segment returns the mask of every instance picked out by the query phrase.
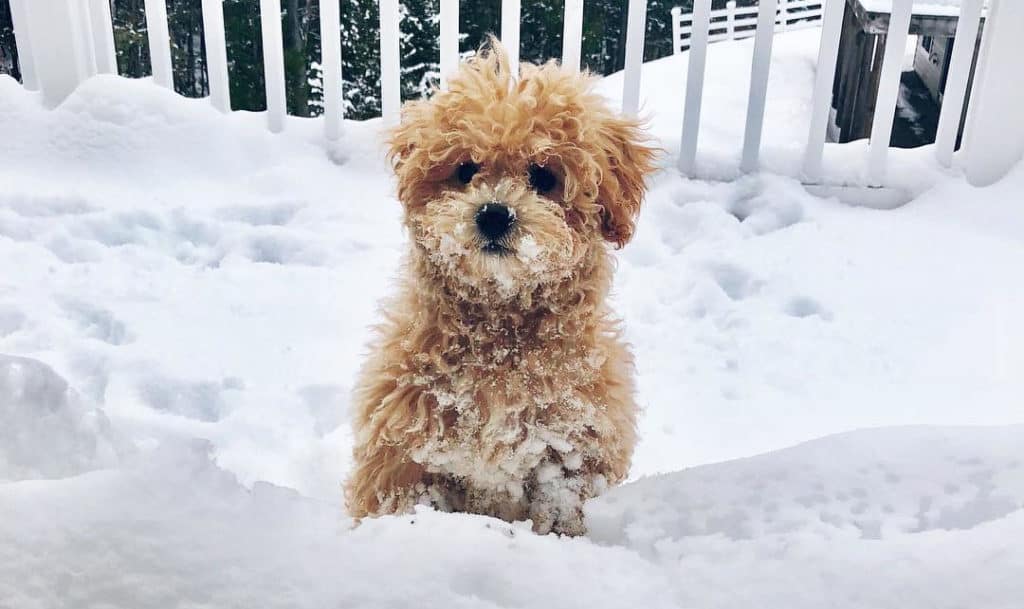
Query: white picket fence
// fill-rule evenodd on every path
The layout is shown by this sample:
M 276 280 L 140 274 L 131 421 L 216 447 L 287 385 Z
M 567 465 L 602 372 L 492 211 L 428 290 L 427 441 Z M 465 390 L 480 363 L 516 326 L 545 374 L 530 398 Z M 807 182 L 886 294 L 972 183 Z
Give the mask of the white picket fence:
M 708 42 L 714 42 L 750 38 L 755 36 L 759 18 L 759 5 L 738 7 L 736 0 L 730 0 L 723 9 L 711 10 Z M 775 29 L 779 31 L 797 30 L 812 27 L 820 27 L 824 9 L 824 0 L 778 0 L 775 21 Z M 689 49 L 693 31 L 694 13 L 683 13 L 679 6 L 670 10 L 673 36 L 673 53 L 678 54 Z
M 695 176 L 708 44 L 725 36 L 755 36 L 741 168 L 745 172 L 758 171 L 774 31 L 821 24 L 822 32 L 812 102 L 811 127 L 807 137 L 801 179 L 808 184 L 820 183 L 845 0 L 761 0 L 758 7 L 712 11 L 712 0 L 695 0 L 692 15 L 673 15 L 677 43 L 689 46 L 688 73 L 678 166 L 683 175 Z M 1024 53 L 1024 3 L 1020 0 L 991 0 L 964 144 L 959 157 L 973 183 L 989 183 L 1004 175 L 1024 153 L 1024 85 L 1019 77 L 1019 62 Z M 42 90 L 45 101 L 54 107 L 85 79 L 96 73 L 117 73 L 108 0 L 10 0 L 25 87 Z M 890 142 L 902 64 L 914 0 L 894 0 L 869 148 L 870 186 L 885 185 Z M 955 44 L 935 152 L 942 165 L 951 165 L 982 9 L 982 0 L 961 0 L 960 33 Z M 260 0 L 268 109 L 268 128 L 276 133 L 284 128 L 286 111 L 279 0 Z M 342 75 L 338 2 L 322 3 L 320 31 L 337 33 L 322 36 L 326 138 L 334 140 L 342 136 Z M 381 90 L 384 121 L 392 123 L 400 119 L 400 0 L 380 0 Z M 212 105 L 224 113 L 230 111 L 222 0 L 202 0 Z M 634 116 L 640 108 L 640 85 L 647 7 L 646 0 L 629 0 L 622 111 Z M 165 0 L 145 0 L 154 81 L 162 87 L 173 88 Z M 443 74 L 450 74 L 458 64 L 458 0 L 440 0 L 440 63 Z M 566 0 L 562 62 L 566 69 L 580 69 L 583 0 Z M 521 0 L 503 0 L 501 37 L 510 54 L 513 65 L 518 66 Z

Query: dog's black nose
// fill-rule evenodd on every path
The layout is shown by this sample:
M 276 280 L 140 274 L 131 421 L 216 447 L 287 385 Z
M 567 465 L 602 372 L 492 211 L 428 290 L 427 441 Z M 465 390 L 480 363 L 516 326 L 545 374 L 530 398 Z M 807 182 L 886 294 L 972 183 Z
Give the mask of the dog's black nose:
M 481 234 L 486 238 L 493 241 L 501 238 L 508 232 L 515 220 L 513 212 L 505 205 L 495 202 L 490 202 L 481 206 L 477 212 L 475 218 L 476 223 Z

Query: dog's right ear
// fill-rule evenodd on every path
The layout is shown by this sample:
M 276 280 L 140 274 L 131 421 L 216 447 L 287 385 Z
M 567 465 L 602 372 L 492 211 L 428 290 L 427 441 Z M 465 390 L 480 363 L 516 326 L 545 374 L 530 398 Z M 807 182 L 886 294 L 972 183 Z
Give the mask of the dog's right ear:
M 437 142 L 429 139 L 432 110 L 426 101 L 407 102 L 402 110 L 402 117 L 400 123 L 388 132 L 386 143 L 387 147 L 387 158 L 397 178 L 399 198 L 403 204 L 408 206 L 411 201 L 418 200 L 415 191 L 417 186 L 425 182 L 430 166 L 431 147 L 436 147 Z

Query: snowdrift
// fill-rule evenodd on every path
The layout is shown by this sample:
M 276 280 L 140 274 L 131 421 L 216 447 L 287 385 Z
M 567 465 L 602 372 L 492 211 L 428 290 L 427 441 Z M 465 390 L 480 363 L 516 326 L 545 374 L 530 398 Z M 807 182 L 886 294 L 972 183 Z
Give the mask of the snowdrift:
M 532 535 L 527 525 L 428 511 L 353 525 L 341 512 L 340 485 L 349 464 L 348 394 L 380 296 L 386 294 L 403 247 L 397 204 L 379 145 L 379 122 L 347 123 L 343 141 L 326 146 L 318 121 L 291 119 L 284 134 L 269 135 L 259 114 L 220 115 L 203 100 L 185 100 L 148 82 L 97 76 L 53 112 L 7 77 L 0 81 L 0 607 L 624 607 L 954 608 L 1019 609 L 1024 583 L 1024 391 L 1024 210 L 1024 166 L 990 189 L 975 189 L 931 166 L 906 165 L 906 184 L 921 195 L 906 207 L 884 213 L 812 197 L 795 181 L 763 173 L 727 182 L 685 181 L 669 170 L 656 177 L 634 242 L 620 253 L 614 300 L 637 356 L 642 419 L 632 481 L 587 505 L 588 538 L 571 540 Z M 812 77 L 814 33 L 800 32 L 777 38 L 765 156 L 784 170 L 805 130 L 800 84 Z M 708 57 L 715 105 L 704 118 L 707 173 L 727 175 L 741 130 L 751 41 L 713 46 Z M 645 65 L 643 94 L 655 135 L 673 149 L 686 58 L 674 57 Z M 618 87 L 614 75 L 599 86 L 611 96 Z M 833 179 L 857 173 L 854 163 Z

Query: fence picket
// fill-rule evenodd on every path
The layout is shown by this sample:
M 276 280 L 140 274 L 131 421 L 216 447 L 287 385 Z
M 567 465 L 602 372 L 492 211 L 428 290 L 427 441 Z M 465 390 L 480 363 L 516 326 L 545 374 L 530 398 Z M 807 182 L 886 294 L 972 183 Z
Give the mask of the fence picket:
M 118 74 L 112 23 L 109 0 L 90 0 L 89 11 L 92 28 L 94 50 L 98 73 L 107 74 Z
M 320 0 L 321 54 L 321 65 L 323 77 L 323 86 L 325 137 L 330 141 L 336 140 L 341 136 L 342 120 L 344 116 L 342 68 L 342 53 L 340 31 L 340 0 Z
M 970 103 L 969 124 L 965 136 L 965 168 L 968 181 L 975 186 L 988 186 L 1005 176 L 1024 156 L 1024 113 L 1021 109 L 1021 87 L 1019 59 L 1024 52 L 1024 38 L 1020 34 L 1020 24 L 1024 23 L 1024 4 L 1018 0 L 991 0 L 984 29 L 981 56 Z
M 755 36 L 756 28 L 759 18 L 759 6 L 737 7 L 734 1 L 730 0 L 723 9 L 712 10 L 710 14 L 711 21 L 709 42 L 746 39 Z M 778 11 L 774 21 L 779 30 L 793 30 L 819 26 L 823 16 L 822 0 L 787 0 L 785 11 Z M 690 49 L 693 14 L 682 14 L 678 6 L 672 9 L 673 53 L 677 54 Z M 793 8 L 808 8 L 794 13 Z
M 683 38 L 681 19 L 681 7 L 673 7 L 671 10 L 671 20 L 673 35 L 673 54 L 677 54 L 681 52 L 682 36 Z
M 459 0 L 440 0 L 440 39 L 439 43 L 440 57 L 440 84 L 442 89 L 447 89 L 447 82 L 448 76 L 455 72 L 458 66 L 459 58 Z
M 501 40 L 508 54 L 510 69 L 513 75 L 518 75 L 519 71 L 521 0 L 501 0 Z
M 726 29 L 727 35 L 730 39 L 734 37 L 735 33 L 736 7 L 736 0 L 729 0 L 726 5 Z
M 562 65 L 573 71 L 579 71 L 581 60 L 582 32 L 583 20 L 583 0 L 565 0 L 563 36 Z M 628 41 L 627 43 L 627 54 L 628 52 Z
M 811 108 L 812 114 L 803 165 L 803 178 L 808 183 L 816 183 L 820 180 L 825 139 L 832 103 L 832 93 L 834 77 L 838 60 L 838 51 L 845 6 L 844 0 L 830 0 L 825 4 L 822 29 Z
M 69 4 L 70 11 L 69 15 L 74 25 L 72 29 L 72 44 L 79 50 L 75 55 L 83 80 L 97 74 L 97 62 L 92 23 L 91 13 L 89 4 L 81 2 L 73 2 Z
M 382 114 L 385 122 L 392 124 L 399 120 L 401 102 L 400 81 L 400 16 L 398 0 L 380 0 L 380 25 Z
M 685 106 L 678 167 L 684 175 L 692 175 L 695 168 L 696 154 L 699 132 L 704 78 L 707 50 L 709 42 L 711 0 L 695 0 L 692 25 L 693 29 L 689 57 Z
M 951 166 L 958 133 L 965 103 L 969 78 L 972 67 L 984 0 L 963 0 L 952 51 L 952 57 L 949 69 L 936 137 L 936 155 L 939 162 L 946 167 Z
M 741 170 L 746 173 L 752 172 L 758 168 L 760 147 L 763 130 L 767 91 L 776 17 L 776 0 L 761 0 L 759 18 L 756 33 L 751 72 L 751 77 L 741 166 Z
M 283 131 L 285 117 L 287 113 L 282 28 L 280 0 L 260 0 L 261 31 L 262 39 L 268 129 L 275 133 Z
M 145 0 L 144 5 L 152 73 L 154 81 L 159 85 L 169 89 L 174 90 L 170 47 L 170 43 L 165 0 Z
M 202 0 L 202 8 L 210 98 L 212 105 L 221 112 L 228 113 L 231 109 L 229 82 L 223 12 L 223 0 Z
M 886 175 L 886 163 L 892 132 L 899 90 L 903 59 L 910 26 L 913 0 L 894 0 L 886 40 L 876 105 L 869 146 L 869 186 L 881 187 Z
M 626 48 L 624 69 L 622 113 L 631 116 L 636 116 L 639 110 L 639 103 L 640 87 L 645 40 L 647 5 L 646 0 L 630 0 L 628 6 Z

